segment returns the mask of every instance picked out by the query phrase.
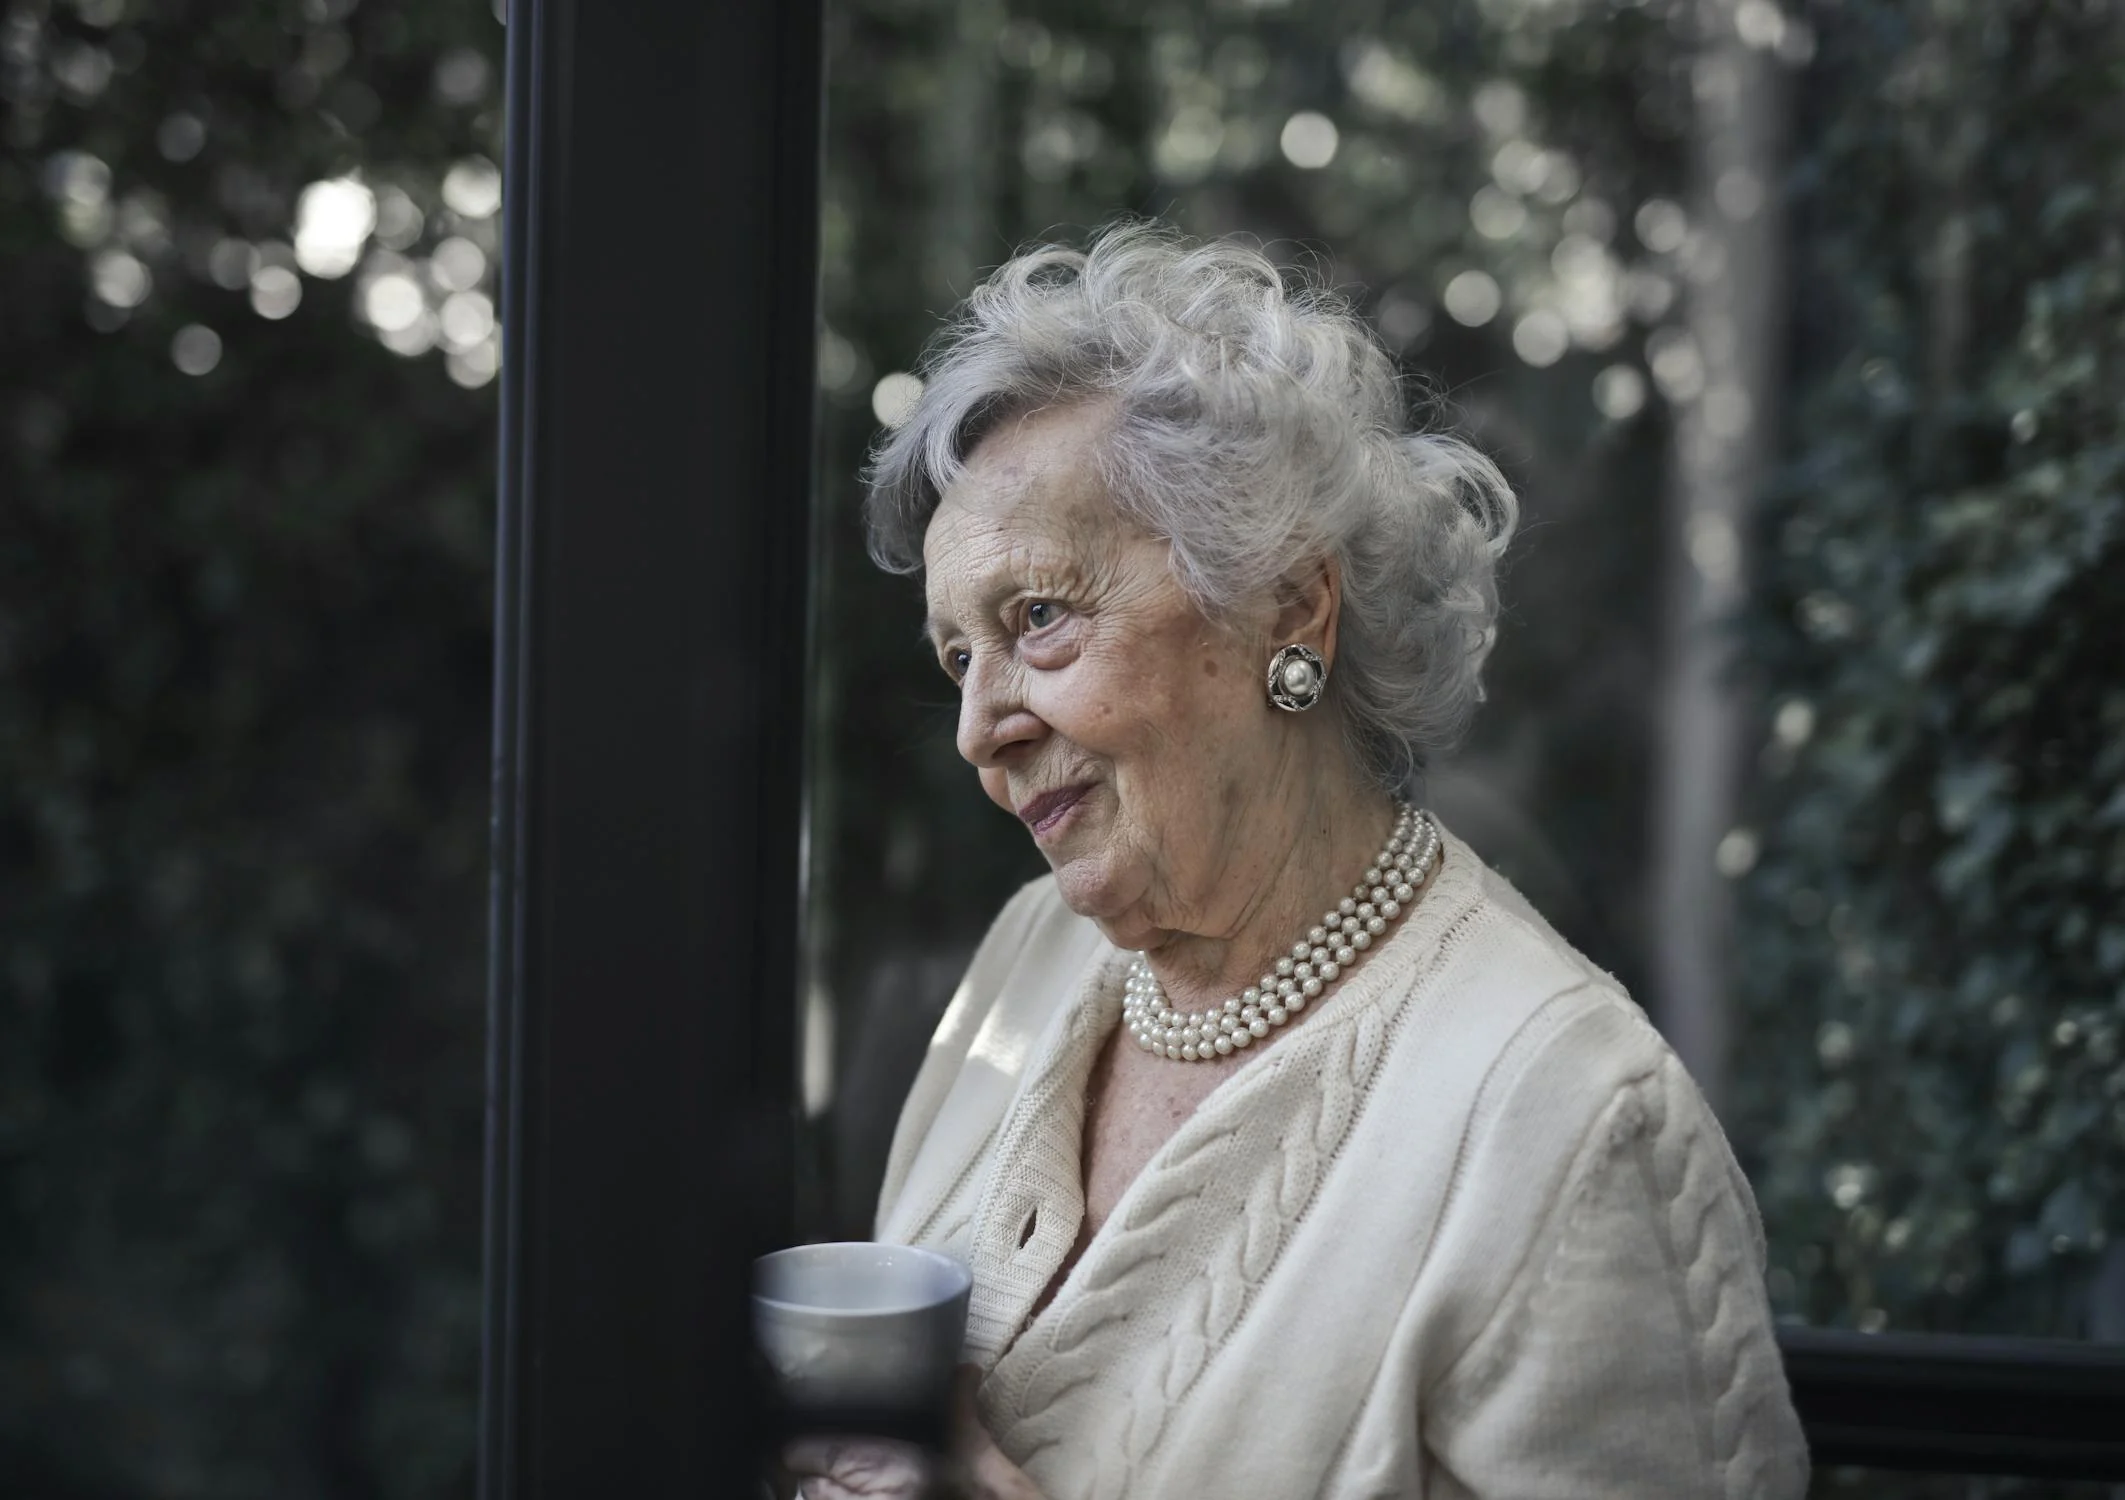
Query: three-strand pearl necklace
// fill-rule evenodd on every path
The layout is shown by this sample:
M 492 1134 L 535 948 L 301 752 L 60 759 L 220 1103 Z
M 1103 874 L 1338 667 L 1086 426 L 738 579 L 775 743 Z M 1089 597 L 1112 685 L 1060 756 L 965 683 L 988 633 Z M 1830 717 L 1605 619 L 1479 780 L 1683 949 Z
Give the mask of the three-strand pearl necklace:
M 1201 1012 L 1180 1012 L 1171 1007 L 1145 956 L 1139 954 L 1128 967 L 1122 1022 L 1145 1050 L 1178 1061 L 1206 1061 L 1240 1052 L 1289 1021 L 1325 992 L 1409 906 L 1432 872 L 1441 847 L 1438 832 L 1428 816 L 1401 803 L 1392 836 L 1352 892 L 1249 989 Z

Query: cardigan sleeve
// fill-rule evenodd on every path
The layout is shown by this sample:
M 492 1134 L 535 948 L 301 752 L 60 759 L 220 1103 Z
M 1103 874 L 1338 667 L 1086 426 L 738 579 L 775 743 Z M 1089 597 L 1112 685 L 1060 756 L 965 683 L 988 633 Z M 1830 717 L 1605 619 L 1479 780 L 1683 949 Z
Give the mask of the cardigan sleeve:
M 1662 1047 L 1659 1061 L 1616 1091 L 1587 1132 L 1532 1244 L 1491 1315 L 1420 1403 L 1431 1494 L 1503 1500 L 1575 1500 L 1654 1495 L 1681 1500 L 1799 1500 L 1807 1487 L 1808 1461 L 1775 1343 L 1763 1278 L 1765 1250 L 1753 1198 L 1710 1111 L 1678 1062 Z

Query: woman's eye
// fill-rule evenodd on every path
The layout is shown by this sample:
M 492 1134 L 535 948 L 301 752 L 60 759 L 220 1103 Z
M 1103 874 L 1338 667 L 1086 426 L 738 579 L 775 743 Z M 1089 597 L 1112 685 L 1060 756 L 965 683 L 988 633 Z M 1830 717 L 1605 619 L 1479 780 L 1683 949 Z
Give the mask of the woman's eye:
M 1036 600 L 1029 604 L 1026 611 L 1026 623 L 1029 631 L 1039 631 L 1057 622 L 1063 614 L 1062 606 L 1052 601 Z
M 971 654 L 964 650 L 954 650 L 947 653 L 945 666 L 948 675 L 955 683 L 962 680 L 971 663 Z

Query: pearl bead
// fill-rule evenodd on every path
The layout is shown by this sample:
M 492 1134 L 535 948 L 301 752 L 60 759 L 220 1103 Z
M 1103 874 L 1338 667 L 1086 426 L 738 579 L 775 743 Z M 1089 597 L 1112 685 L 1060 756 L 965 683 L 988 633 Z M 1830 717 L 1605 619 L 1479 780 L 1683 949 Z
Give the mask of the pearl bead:
M 1313 666 L 1304 659 L 1296 657 L 1286 663 L 1282 671 L 1283 683 L 1288 693 L 1301 697 L 1308 695 L 1313 689 L 1315 679 Z
M 1199 1010 L 1182 1012 L 1170 1005 L 1146 958 L 1139 954 L 1124 976 L 1122 1022 L 1138 1045 L 1153 1054 L 1180 1061 L 1206 1061 L 1244 1049 L 1321 997 L 1405 908 L 1435 871 L 1440 842 L 1436 828 L 1413 809 L 1403 807 L 1387 846 L 1365 871 L 1365 879 L 1264 974 L 1256 986 Z

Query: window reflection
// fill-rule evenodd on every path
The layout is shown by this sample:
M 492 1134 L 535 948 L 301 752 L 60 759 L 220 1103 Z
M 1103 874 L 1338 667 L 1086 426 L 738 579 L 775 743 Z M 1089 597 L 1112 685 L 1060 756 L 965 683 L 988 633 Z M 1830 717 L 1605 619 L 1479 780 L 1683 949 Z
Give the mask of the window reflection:
M 834 7 L 821 380 L 827 424 L 815 958 L 837 1039 L 813 1187 L 820 1227 L 860 1234 L 897 1098 L 967 950 L 1001 897 L 1040 866 L 958 763 L 935 670 L 895 622 L 920 617 L 911 592 L 865 564 L 852 514 L 863 445 L 917 390 L 907 370 L 936 317 L 1016 245 L 1146 210 L 1201 234 L 1242 230 L 1363 295 L 1385 342 L 1507 462 L 1530 510 L 1477 738 L 1431 781 L 1432 802 L 1586 951 L 1646 1000 L 1721 1106 L 1768 1216 L 1774 1298 L 1785 1316 L 1840 1326 L 2118 1337 L 2125 1324 L 2125 1263 L 2113 1247 L 2124 1123 L 2120 828 L 2125 705 L 2100 643 L 2125 637 L 2115 589 L 2119 271 L 2099 209 L 2125 160 L 2125 137 L 2064 99 L 2099 96 L 2125 36 L 2090 10 L 1663 3 L 1410 7 L 1361 26 L 1314 0 L 1117 19 L 1091 7 L 970 1 L 922 13 L 854 1 Z

